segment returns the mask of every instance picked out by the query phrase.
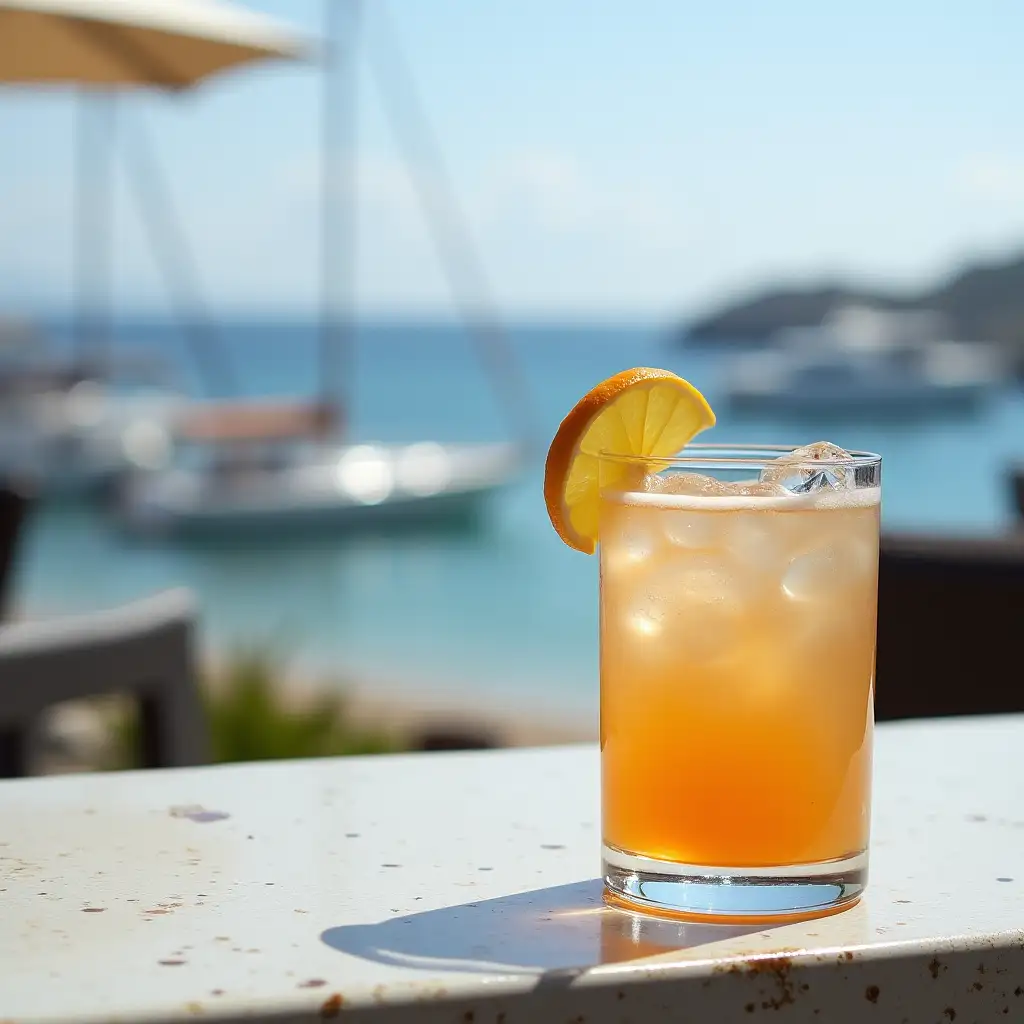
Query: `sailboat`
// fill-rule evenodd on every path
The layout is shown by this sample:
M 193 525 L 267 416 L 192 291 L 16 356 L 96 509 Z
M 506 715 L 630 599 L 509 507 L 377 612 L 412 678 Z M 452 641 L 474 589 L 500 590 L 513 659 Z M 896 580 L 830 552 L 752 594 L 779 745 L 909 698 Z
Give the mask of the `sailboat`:
M 121 503 L 122 522 L 136 530 L 180 536 L 265 531 L 277 535 L 292 530 L 326 527 L 347 531 L 470 521 L 481 512 L 485 500 L 518 473 L 523 453 L 514 443 L 474 444 L 443 444 L 436 442 L 338 444 L 327 435 L 319 436 L 330 416 L 313 404 L 225 403 L 190 409 L 178 429 L 179 463 L 175 467 L 130 478 Z
M 449 443 L 418 439 L 405 444 L 350 441 L 346 435 L 340 383 L 351 382 L 353 334 L 347 290 L 352 271 L 352 173 L 339 163 L 352 153 L 347 132 L 354 118 L 354 80 L 340 77 L 352 68 L 352 45 L 342 62 L 341 13 L 356 14 L 356 0 L 344 4 L 325 0 L 327 51 L 333 57 L 324 72 L 321 221 L 320 398 L 310 401 L 271 399 L 193 403 L 173 422 L 169 464 L 129 474 L 116 509 L 120 523 L 132 530 L 180 536 L 222 535 L 329 528 L 340 532 L 463 522 L 478 517 L 487 501 L 520 474 L 529 450 L 525 388 L 495 317 L 474 323 L 476 337 L 520 440 L 490 443 Z M 447 270 L 472 292 L 475 306 L 487 292 L 449 190 L 423 198 L 427 213 L 445 210 L 444 223 L 430 222 Z M 406 149 L 432 161 L 431 181 L 445 181 L 410 80 L 404 78 L 404 63 L 393 64 L 381 75 L 398 129 L 419 125 L 419 137 L 404 133 Z
M 5 476 L 30 481 L 34 490 L 47 497 L 91 497 L 115 482 L 125 466 L 127 453 L 133 448 L 143 461 L 147 456 L 137 444 L 152 423 L 171 419 L 189 400 L 157 359 L 108 357 L 98 369 L 60 359 L 39 359 L 36 350 L 29 359 L 6 362 L 0 368 L 0 470 Z

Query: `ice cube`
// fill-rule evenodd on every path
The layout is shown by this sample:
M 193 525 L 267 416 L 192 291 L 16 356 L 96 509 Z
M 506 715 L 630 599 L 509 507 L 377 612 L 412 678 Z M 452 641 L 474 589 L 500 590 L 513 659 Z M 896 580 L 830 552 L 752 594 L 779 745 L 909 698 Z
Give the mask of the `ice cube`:
M 688 549 L 702 549 L 714 547 L 717 531 L 715 522 L 706 512 L 692 509 L 681 503 L 681 508 L 669 500 L 662 509 L 652 508 L 650 523 L 657 522 L 660 534 L 673 546 Z M 674 496 L 703 497 L 726 493 L 724 484 L 713 478 L 693 473 L 676 472 L 659 476 L 654 474 L 648 478 L 648 492 Z
M 695 505 L 692 510 L 688 508 L 667 508 L 662 512 L 663 530 L 668 541 L 676 547 L 694 550 L 721 548 L 728 545 L 727 534 L 737 513 L 730 511 L 729 516 L 721 515 Z M 686 496 L 715 498 L 722 497 L 781 497 L 788 493 L 781 485 L 753 480 L 732 483 L 696 473 L 677 473 L 663 478 L 661 493 Z
M 788 491 L 794 493 L 808 493 L 820 490 L 842 489 L 849 485 L 850 468 L 835 463 L 848 461 L 851 457 L 848 452 L 826 441 L 819 441 L 795 450 L 782 456 L 765 466 L 760 475 L 760 482 L 780 485 Z
M 767 582 L 775 588 L 792 555 L 792 536 L 795 526 L 786 515 L 770 514 L 760 511 L 741 510 L 730 514 L 724 522 L 725 534 L 725 545 L 734 559 L 739 571 L 759 586 Z
M 818 600 L 832 596 L 841 585 L 834 549 L 830 547 L 823 547 L 796 557 L 790 564 L 783 579 L 782 586 L 785 593 L 790 599 L 798 601 L 809 601 Z
M 675 547 L 692 550 L 710 549 L 719 546 L 721 539 L 721 530 L 718 518 L 704 511 L 683 509 L 665 509 L 660 513 L 664 534 L 669 543 Z
M 602 538 L 602 553 L 603 563 L 607 570 L 615 572 L 641 566 L 653 556 L 658 547 L 658 536 L 651 523 L 627 521 L 614 528 L 609 528 Z
M 626 609 L 627 627 L 652 647 L 646 649 L 656 659 L 661 656 L 674 661 L 681 659 L 694 663 L 704 663 L 726 655 L 735 638 L 742 607 L 735 572 L 723 561 L 712 557 L 687 555 L 667 562 L 655 573 L 648 577 Z
M 844 596 L 874 568 L 877 556 L 874 547 L 855 538 L 839 536 L 827 541 L 798 556 L 791 561 L 783 578 L 782 588 L 788 598 L 797 602 L 834 600 Z

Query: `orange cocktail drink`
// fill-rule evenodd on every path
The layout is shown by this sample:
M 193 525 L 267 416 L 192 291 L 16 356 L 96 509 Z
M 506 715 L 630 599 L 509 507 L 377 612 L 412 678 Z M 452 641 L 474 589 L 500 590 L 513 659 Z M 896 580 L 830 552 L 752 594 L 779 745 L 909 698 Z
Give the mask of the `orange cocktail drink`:
M 879 457 L 820 442 L 799 449 L 689 445 L 688 438 L 715 420 L 701 397 L 684 380 L 619 376 L 598 387 L 568 416 L 551 448 L 546 479 L 549 511 L 563 541 L 582 551 L 597 549 L 600 561 L 600 725 L 604 881 L 614 902 L 659 913 L 737 920 L 775 920 L 834 912 L 857 901 L 866 883 L 869 833 L 881 466 Z M 563 436 L 574 438 L 567 471 L 556 475 Z M 589 415 L 581 427 L 571 419 L 582 406 Z M 584 404 L 599 397 L 596 413 Z
M 601 730 L 605 843 L 630 853 L 694 865 L 767 866 L 831 860 L 864 851 L 868 839 L 879 504 L 876 489 L 789 496 L 670 493 L 673 477 L 667 475 L 665 491 L 632 493 L 613 487 L 601 496 Z

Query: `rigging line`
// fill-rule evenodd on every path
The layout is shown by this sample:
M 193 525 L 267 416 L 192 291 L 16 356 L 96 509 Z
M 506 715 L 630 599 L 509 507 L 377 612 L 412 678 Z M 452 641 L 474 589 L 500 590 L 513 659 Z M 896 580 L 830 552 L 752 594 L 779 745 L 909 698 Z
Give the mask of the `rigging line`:
M 514 433 L 530 448 L 536 448 L 538 441 L 535 417 L 527 383 L 502 325 L 482 266 L 474 250 L 471 235 L 443 161 L 440 148 L 420 102 L 419 92 L 383 1 L 376 6 L 378 34 L 388 45 L 369 49 L 377 85 L 422 206 L 433 244 L 448 278 L 455 301 L 473 337 Z M 417 166 L 425 169 L 425 173 L 416 173 Z
M 197 265 L 175 212 L 170 192 L 140 119 L 136 117 L 129 131 L 122 131 L 120 139 L 128 178 L 144 228 L 148 234 L 188 347 L 209 392 L 215 395 L 237 394 L 237 380 L 202 293 Z

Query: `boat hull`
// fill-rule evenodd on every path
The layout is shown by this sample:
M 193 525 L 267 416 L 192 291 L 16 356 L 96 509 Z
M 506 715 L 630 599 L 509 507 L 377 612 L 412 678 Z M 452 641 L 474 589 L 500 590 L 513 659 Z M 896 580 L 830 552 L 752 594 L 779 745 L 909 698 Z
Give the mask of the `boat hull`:
M 726 399 L 730 408 L 739 413 L 796 416 L 825 416 L 832 418 L 845 415 L 856 416 L 914 417 L 931 414 L 970 412 L 983 405 L 991 393 L 991 385 L 987 384 L 954 386 L 940 388 L 928 387 L 885 390 L 871 389 L 849 391 L 800 389 L 759 390 L 736 387 L 727 388 Z
M 188 473 L 129 480 L 115 509 L 120 526 L 136 534 L 185 538 L 233 538 L 259 536 L 305 535 L 311 531 L 341 533 L 399 532 L 472 525 L 488 501 L 514 479 L 522 464 L 517 446 L 503 445 L 430 446 L 434 464 L 446 459 L 444 479 L 426 480 L 421 461 L 418 474 L 407 465 L 404 478 L 400 469 L 410 452 L 426 448 L 422 445 L 371 447 L 390 486 L 385 490 L 354 486 L 361 479 L 373 482 L 367 446 L 340 447 L 331 460 L 320 458 L 311 465 L 285 468 L 237 486 L 216 486 L 206 474 Z M 345 485 L 346 458 L 360 452 L 362 472 Z

